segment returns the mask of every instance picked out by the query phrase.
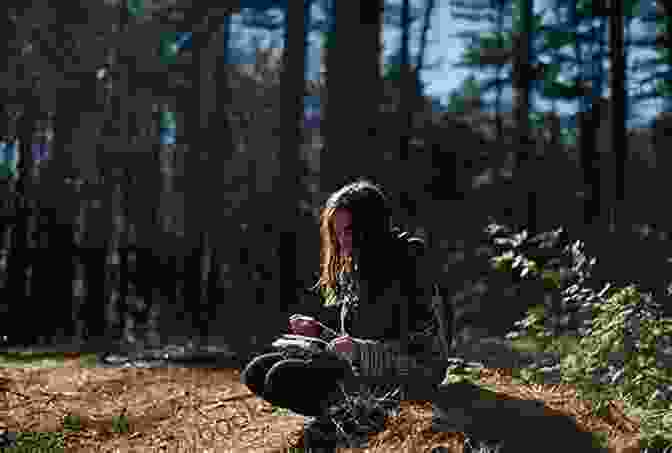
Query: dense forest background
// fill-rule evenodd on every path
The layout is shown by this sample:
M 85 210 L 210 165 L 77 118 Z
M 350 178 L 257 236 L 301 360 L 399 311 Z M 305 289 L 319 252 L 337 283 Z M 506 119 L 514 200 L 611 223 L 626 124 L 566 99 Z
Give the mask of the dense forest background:
M 386 2 L 238 0 L 216 8 L 184 0 L 104 0 L 73 2 L 7 0 L 0 29 L 7 68 L 0 84 L 1 187 L 0 228 L 0 334 L 11 344 L 47 343 L 66 338 L 143 338 L 151 343 L 174 337 L 223 338 L 234 348 L 264 343 L 286 327 L 287 313 L 318 311 L 320 301 L 306 289 L 315 282 L 319 256 L 317 217 L 327 194 L 356 176 L 368 176 L 388 189 L 399 224 L 427 238 L 457 311 L 457 328 L 494 318 L 511 326 L 531 303 L 514 285 L 489 273 L 483 228 L 490 219 L 538 232 L 561 226 L 586 241 L 588 252 L 599 257 L 596 279 L 638 283 L 664 299 L 668 296 L 660 275 L 668 267 L 670 225 L 660 199 L 668 191 L 670 162 L 665 151 L 672 143 L 671 23 L 672 3 L 668 0 L 615 2 L 558 0 L 550 14 L 535 14 L 534 0 L 448 1 L 455 15 L 474 22 L 481 31 L 458 36 L 470 43 L 459 64 L 474 73 L 443 103 L 425 93 L 422 70 L 452 70 L 425 60 L 429 28 L 439 0 Z M 235 49 L 231 44 L 234 19 L 252 30 L 281 31 L 281 46 Z M 306 80 L 307 35 L 315 31 L 322 36 L 322 79 Z M 635 104 L 662 98 L 663 110 L 649 127 L 628 127 Z M 382 26 L 398 26 L 401 38 L 392 58 L 382 58 Z M 654 51 L 655 56 L 629 66 L 626 55 L 638 47 Z M 633 38 L 629 32 L 634 17 L 651 25 L 649 36 Z M 555 110 L 556 101 L 576 102 L 579 113 L 567 119 Z M 534 111 L 531 96 L 543 97 L 554 105 L 550 111 Z M 503 95 L 507 88 L 514 93 L 508 105 Z M 495 93 L 494 104 L 484 100 L 487 93 Z

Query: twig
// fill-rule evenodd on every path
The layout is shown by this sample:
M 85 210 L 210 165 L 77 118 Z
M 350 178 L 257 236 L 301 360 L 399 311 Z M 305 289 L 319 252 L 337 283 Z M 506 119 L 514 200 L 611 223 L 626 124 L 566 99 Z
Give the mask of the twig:
M 7 389 L 2 389 L 0 392 L 1 393 L 11 393 L 21 397 L 25 399 L 30 399 L 30 397 L 19 392 Z
M 224 406 L 228 402 L 236 400 L 248 399 L 257 396 L 251 392 L 246 392 L 248 393 L 238 394 L 234 395 L 223 398 L 216 403 L 206 407 L 204 410 L 212 410 Z

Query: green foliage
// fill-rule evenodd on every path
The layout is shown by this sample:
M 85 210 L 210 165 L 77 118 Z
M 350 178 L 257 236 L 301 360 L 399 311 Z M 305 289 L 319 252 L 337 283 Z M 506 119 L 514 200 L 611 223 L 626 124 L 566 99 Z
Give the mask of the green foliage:
M 561 143 L 565 145 L 569 145 L 574 146 L 577 144 L 577 134 L 576 129 L 562 128 L 560 133 Z
M 118 416 L 114 416 L 112 421 L 113 425 L 113 432 L 118 433 L 126 433 L 130 432 L 130 428 L 129 421 L 125 414 L 125 409 L 124 412 Z
M 577 0 L 577 15 L 583 19 L 592 19 L 598 17 L 608 17 L 610 13 L 608 7 L 596 8 L 594 6 L 597 2 L 594 0 Z M 625 17 L 636 17 L 640 15 L 640 2 L 643 0 L 621 0 Z
M 65 431 L 77 431 L 81 430 L 81 420 L 79 416 L 71 414 L 67 414 L 63 420 L 63 427 Z
M 19 141 L 17 140 L 7 143 L 0 140 L 0 181 L 6 181 L 19 178 L 19 164 L 20 160 L 19 145 Z
M 60 453 L 65 452 L 65 441 L 63 433 L 55 432 L 25 432 L 19 433 L 14 444 L 9 448 L 0 448 L 0 451 L 15 452 L 39 452 Z
M 132 16 L 137 17 L 141 17 L 144 13 L 144 0 L 127 0 L 126 3 L 128 13 Z
M 322 34 L 322 48 L 326 51 L 333 48 L 335 36 L 335 33 L 331 32 L 326 32 Z
M 543 35 L 544 40 L 545 38 L 546 45 L 550 48 L 557 50 L 569 45 L 573 45 L 576 39 L 575 34 L 569 31 L 557 30 L 547 30 Z
M 160 40 L 159 49 L 159 54 L 161 61 L 165 64 L 171 64 L 176 62 L 179 50 L 178 41 L 178 33 L 174 31 L 162 33 Z
M 670 403 L 654 393 L 663 385 L 672 385 L 672 371 L 655 358 L 661 346 L 669 346 L 669 336 L 672 331 L 672 320 L 658 316 L 653 308 L 648 294 L 640 294 L 635 286 L 631 285 L 616 292 L 603 303 L 596 306 L 598 313 L 594 321 L 589 335 L 581 339 L 581 349 L 584 353 L 575 359 L 584 370 L 596 370 L 614 362 L 623 361 L 622 366 L 612 378 L 611 384 L 622 382 L 619 389 L 629 395 L 634 404 L 647 409 L 661 409 L 670 407 Z M 579 369 L 568 367 L 568 380 L 577 381 L 581 385 L 587 384 L 580 381 Z M 587 391 L 593 390 L 592 383 L 585 387 Z
M 290 410 L 285 408 L 274 406 L 273 407 L 271 413 L 276 416 L 287 416 L 291 414 Z
M 550 315 L 542 304 L 528 309 L 526 318 L 515 323 L 519 330 L 509 333 L 508 338 L 524 336 L 534 339 L 548 349 L 557 349 L 561 354 L 561 373 L 563 382 L 574 385 L 581 397 L 592 402 L 595 414 L 604 414 L 611 401 L 618 398 L 625 399 L 629 407 L 642 412 L 642 435 L 646 443 L 653 445 L 662 442 L 668 446 L 672 441 L 672 369 L 664 363 L 662 352 L 672 350 L 672 319 L 664 317 L 662 307 L 653 301 L 651 295 L 640 293 L 634 284 L 619 289 L 606 285 L 599 293 L 584 285 L 596 261 L 585 256 L 580 241 L 571 242 L 560 234 L 562 229 L 529 238 L 526 232 L 514 234 L 507 228 L 493 224 L 487 228 L 501 252 L 491 260 L 494 268 L 510 273 L 522 280 L 549 280 L 546 289 L 560 291 L 563 297 L 563 316 L 581 313 L 587 316 L 578 332 L 573 333 L 579 345 L 565 344 L 552 336 L 545 322 Z M 540 375 L 533 369 L 521 369 L 516 376 L 526 382 L 535 381 Z
M 513 49 L 513 42 L 512 37 L 510 33 L 491 33 L 485 33 L 480 36 L 479 44 L 478 47 L 489 49 Z M 501 45 L 499 44 L 501 39 Z
M 176 129 L 176 118 L 174 112 L 165 110 L 161 112 L 160 121 L 160 128 L 165 129 Z
M 324 301 L 323 306 L 328 307 L 333 306 L 337 304 L 337 297 L 336 292 L 333 288 L 329 287 L 321 287 L 321 294 Z
M 449 97 L 447 111 L 453 113 L 465 113 L 482 105 L 482 92 L 479 81 L 473 75 L 466 78 L 456 90 L 452 91 Z
M 462 90 L 463 96 L 469 99 L 480 99 L 481 95 L 481 91 L 480 86 L 478 81 L 475 77 L 471 76 L 466 78 L 462 85 Z
M 523 7 L 524 0 L 513 0 L 513 26 L 512 28 L 514 33 L 523 33 L 523 24 L 522 20 L 523 12 L 521 8 Z M 543 18 L 544 12 L 537 14 L 533 14 L 532 19 L 532 27 L 530 32 L 538 31 L 541 26 L 543 22 Z M 531 0 L 527 0 L 527 1 L 531 3 Z
M 659 80 L 655 82 L 655 84 L 656 90 L 660 97 L 671 97 L 672 95 L 672 81 L 663 80 Z

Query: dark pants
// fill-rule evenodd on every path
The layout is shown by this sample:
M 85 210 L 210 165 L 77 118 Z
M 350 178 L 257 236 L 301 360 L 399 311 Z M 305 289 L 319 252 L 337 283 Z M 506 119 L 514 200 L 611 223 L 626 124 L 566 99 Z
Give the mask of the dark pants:
M 347 363 L 328 355 L 320 358 L 310 360 L 288 359 L 281 353 L 268 353 L 256 357 L 246 366 L 241 374 L 241 382 L 247 386 L 252 392 L 275 406 L 286 408 L 296 413 L 307 416 L 318 416 L 324 414 L 327 407 L 343 397 L 338 384 L 351 376 L 352 371 Z

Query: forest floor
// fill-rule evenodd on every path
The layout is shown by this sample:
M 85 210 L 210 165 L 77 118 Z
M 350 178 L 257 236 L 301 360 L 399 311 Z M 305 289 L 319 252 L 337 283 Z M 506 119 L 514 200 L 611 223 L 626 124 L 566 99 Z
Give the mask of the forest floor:
M 274 407 L 250 393 L 239 381 L 239 370 L 232 368 L 180 368 L 99 367 L 96 356 L 73 353 L 51 358 L 47 355 L 38 361 L 14 354 L 0 354 L 0 424 L 10 432 L 20 433 L 20 441 L 25 445 L 40 442 L 41 447 L 29 451 L 106 452 L 279 452 L 299 451 L 304 418 Z M 544 414 L 570 418 L 582 432 L 601 433 L 611 452 L 639 452 L 638 420 L 625 416 L 622 402 L 614 401 L 607 416 L 599 417 L 589 414 L 590 404 L 580 399 L 572 388 L 561 383 L 524 384 L 512 376 L 510 367 L 519 364 L 506 365 L 506 352 L 499 341 L 479 341 L 459 348 L 455 356 L 485 364 L 475 383 L 493 392 L 498 401 L 538 401 Z M 341 453 L 358 451 L 373 452 L 430 452 L 437 447 L 444 447 L 447 452 L 459 453 L 464 451 L 465 436 L 463 432 L 435 432 L 431 425 L 432 408 L 429 402 L 409 401 L 402 403 L 399 415 L 388 420 L 385 431 L 370 436 L 368 449 L 339 449 Z M 537 432 L 531 434 L 552 443 L 565 435 L 559 432 Z M 533 445 L 531 451 L 550 451 L 543 445 Z

